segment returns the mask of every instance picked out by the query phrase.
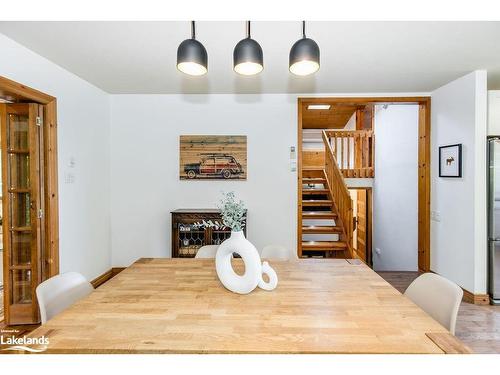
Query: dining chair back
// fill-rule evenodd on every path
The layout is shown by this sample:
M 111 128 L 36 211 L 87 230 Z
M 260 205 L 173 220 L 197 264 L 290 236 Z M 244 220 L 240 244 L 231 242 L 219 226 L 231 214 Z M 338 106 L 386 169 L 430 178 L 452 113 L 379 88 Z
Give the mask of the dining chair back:
M 417 305 L 425 311 L 438 322 L 449 330 L 451 334 L 455 334 L 456 321 L 459 308 L 463 295 L 463 291 L 459 286 L 447 279 L 439 275 L 432 273 L 424 273 L 412 282 L 406 290 L 404 294 Z
M 210 258 L 215 258 L 217 250 L 219 246 L 217 245 L 206 245 L 199 248 L 195 256 L 195 258 L 205 259 Z
M 261 258 L 274 259 L 278 259 L 287 260 L 290 258 L 290 254 L 286 247 L 279 245 L 269 245 L 264 247 L 261 254 Z
M 80 274 L 76 272 L 69 272 L 57 275 L 39 284 L 36 289 L 36 293 L 40 310 L 42 324 L 46 322 L 81 299 L 90 294 L 94 289 L 92 285 Z

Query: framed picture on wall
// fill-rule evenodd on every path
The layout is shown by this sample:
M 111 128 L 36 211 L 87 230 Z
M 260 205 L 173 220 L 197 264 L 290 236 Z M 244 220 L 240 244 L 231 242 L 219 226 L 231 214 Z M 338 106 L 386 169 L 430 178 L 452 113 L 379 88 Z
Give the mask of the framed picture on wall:
M 456 144 L 452 145 L 443 146 L 439 147 L 439 177 L 450 177 L 455 178 L 462 177 L 462 144 Z
M 180 135 L 180 168 L 179 175 L 181 180 L 246 180 L 247 176 L 247 137 L 239 135 Z

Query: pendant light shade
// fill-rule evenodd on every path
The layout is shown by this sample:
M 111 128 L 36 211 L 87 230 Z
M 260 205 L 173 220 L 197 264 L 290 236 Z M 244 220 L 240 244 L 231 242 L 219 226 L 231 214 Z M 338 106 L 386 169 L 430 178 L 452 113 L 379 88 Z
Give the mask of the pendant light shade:
M 261 47 L 258 42 L 250 38 L 250 21 L 247 21 L 247 38 L 241 40 L 235 47 L 233 53 L 233 67 L 236 72 L 243 75 L 254 75 L 260 73 L 263 69 L 263 52 Z
M 296 42 L 291 48 L 289 58 L 289 68 L 290 72 L 296 75 L 305 76 L 316 72 L 320 66 L 320 51 L 319 47 L 315 41 L 305 36 L 305 21 L 302 22 L 302 31 L 303 37 Z
M 191 39 L 184 40 L 179 46 L 177 52 L 177 67 L 179 71 L 189 75 L 198 76 L 206 74 L 208 70 L 208 55 L 206 49 L 200 42 L 196 40 L 195 27 L 195 22 L 191 20 L 192 35 Z

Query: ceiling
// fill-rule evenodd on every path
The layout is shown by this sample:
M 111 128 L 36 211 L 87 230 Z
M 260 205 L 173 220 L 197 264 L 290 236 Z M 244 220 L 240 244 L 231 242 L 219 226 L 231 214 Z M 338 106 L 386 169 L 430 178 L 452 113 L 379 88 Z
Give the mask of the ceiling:
M 260 43 L 264 51 L 264 71 L 256 77 L 242 77 L 232 71 L 232 52 L 236 43 L 246 35 L 244 22 L 219 22 L 209 21 L 197 23 L 197 37 L 207 48 L 209 56 L 209 73 L 201 77 L 187 77 L 176 70 L 176 52 L 178 44 L 191 35 L 189 22 L 111 22 L 0 22 L 0 32 L 39 54 L 108 92 L 116 94 L 135 93 L 321 93 L 428 92 L 475 69 L 487 69 L 489 89 L 500 89 L 500 22 L 307 22 L 307 35 L 316 40 L 321 50 L 321 69 L 316 74 L 308 77 L 296 77 L 288 72 L 288 56 L 291 45 L 300 37 L 301 22 L 252 22 L 252 37 Z
M 331 129 L 344 128 L 349 120 L 357 109 L 363 109 L 364 105 L 344 104 L 332 104 L 330 108 L 318 110 L 314 109 L 308 109 L 308 105 L 304 103 L 302 111 L 302 129 Z

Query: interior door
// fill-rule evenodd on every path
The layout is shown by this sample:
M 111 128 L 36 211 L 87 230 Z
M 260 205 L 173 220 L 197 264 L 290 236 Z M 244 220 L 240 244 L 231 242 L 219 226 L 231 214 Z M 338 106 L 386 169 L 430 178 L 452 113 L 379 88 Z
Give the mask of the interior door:
M 39 323 L 39 312 L 35 294 L 36 287 L 41 281 L 42 268 L 43 218 L 43 207 L 41 203 L 43 195 L 43 183 L 42 179 L 43 163 L 43 134 L 42 130 L 43 118 L 43 107 L 37 104 L 0 104 L 2 172 L 3 227 L 4 239 L 4 298 L 5 320 L 8 325 Z
M 366 221 L 367 199 L 367 194 L 365 189 L 358 189 L 357 192 L 357 246 L 356 251 L 358 256 L 366 263 L 366 242 L 367 228 Z

